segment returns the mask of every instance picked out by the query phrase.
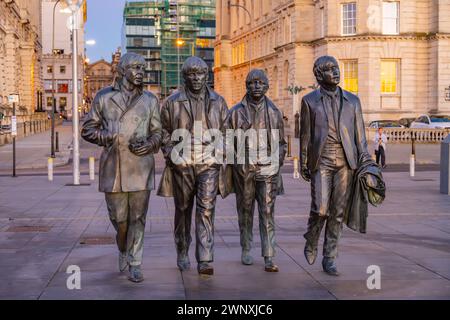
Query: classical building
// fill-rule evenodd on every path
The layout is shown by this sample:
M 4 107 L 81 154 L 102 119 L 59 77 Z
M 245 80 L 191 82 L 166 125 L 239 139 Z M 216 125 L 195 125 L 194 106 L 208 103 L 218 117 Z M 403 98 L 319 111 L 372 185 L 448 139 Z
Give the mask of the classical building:
M 70 11 L 65 10 L 63 3 L 57 3 L 53 0 L 42 0 L 42 23 L 43 45 L 42 72 L 44 84 L 44 106 L 47 111 L 51 111 L 53 104 L 56 111 L 62 114 L 70 119 L 72 115 L 72 50 L 71 31 L 68 27 L 68 20 L 71 16 Z M 84 29 L 81 27 L 78 31 L 78 96 L 79 106 L 78 110 L 83 110 L 84 75 L 85 56 L 84 43 Z M 79 12 L 79 21 L 84 24 L 87 17 L 86 1 L 85 4 Z M 55 14 L 55 24 L 53 27 L 53 11 Z M 55 88 L 54 93 L 56 103 L 53 102 L 53 88 Z
M 200 56 L 210 67 L 209 85 L 214 86 L 214 77 L 212 71 L 214 63 L 215 15 L 216 0 L 153 0 L 151 1 L 144 1 L 126 2 L 124 10 L 123 39 L 122 46 L 126 52 L 135 52 L 145 57 L 147 64 L 145 82 L 149 90 L 164 98 L 180 85 L 180 69 L 185 59 L 192 55 Z
M 112 68 L 112 64 L 108 62 L 103 59 L 100 60 L 88 65 L 85 71 L 85 79 L 87 91 L 85 96 L 88 103 L 92 101 L 98 91 L 103 88 L 112 84 L 114 77 Z
M 230 105 L 237 103 L 245 93 L 245 77 L 250 68 L 260 68 L 265 70 L 269 77 L 271 85 L 268 95 L 279 105 L 291 124 L 302 96 L 310 92 L 316 84 L 312 71 L 314 60 L 322 55 L 331 55 L 337 58 L 341 66 L 342 86 L 360 96 L 366 121 L 377 119 L 397 119 L 403 117 L 413 117 L 423 113 L 450 114 L 450 0 L 400 0 L 396 1 L 364 0 L 217 0 L 216 15 L 217 30 L 215 46 L 215 76 L 216 90 L 224 95 Z M 301 91 L 293 96 L 295 86 Z
M 42 53 L 41 24 L 41 10 L 40 1 L 16 0 L 0 0 L 0 112 L 6 115 L 11 115 L 11 107 L 7 102 L 8 95 L 16 93 L 20 94 L 20 102 L 17 109 L 17 115 L 31 115 L 37 111 L 42 111 L 42 89 L 41 66 L 42 62 L 41 57 Z

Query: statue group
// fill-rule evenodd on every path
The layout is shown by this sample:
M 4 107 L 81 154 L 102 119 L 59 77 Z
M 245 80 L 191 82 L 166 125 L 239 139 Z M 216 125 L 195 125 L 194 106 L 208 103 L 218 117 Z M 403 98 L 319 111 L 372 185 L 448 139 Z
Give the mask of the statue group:
M 174 237 L 178 267 L 182 272 L 191 268 L 189 251 L 191 240 L 192 213 L 195 199 L 195 254 L 198 274 L 214 275 L 214 227 L 216 200 L 218 194 L 224 198 L 235 192 L 240 236 L 242 265 L 253 265 L 252 249 L 255 202 L 258 206 L 261 250 L 265 272 L 278 272 L 279 268 L 274 262 L 276 242 L 274 217 L 276 197 L 284 192 L 281 172 L 287 148 L 282 113 L 267 96 L 269 81 L 263 70 L 251 70 L 246 79 L 246 94 L 240 102 L 229 110 L 223 97 L 207 86 L 208 67 L 202 59 L 195 57 L 187 58 L 182 68 L 183 85 L 160 105 L 156 97 L 144 89 L 145 59 L 136 54 L 128 53 L 122 56 L 117 69 L 118 75 L 114 84 L 98 92 L 80 133 L 85 140 L 103 147 L 100 163 L 99 180 L 99 191 L 104 193 L 110 220 L 116 231 L 119 267 L 120 272 L 129 271 L 128 280 L 139 283 L 144 279 L 141 268 L 143 253 L 144 232 L 151 190 L 155 189 L 155 155 L 161 148 L 166 164 L 157 192 L 158 196 L 173 197 L 175 206 L 174 219 Z M 325 56 L 316 60 L 313 72 L 321 88 L 302 97 L 300 122 L 300 160 L 302 178 L 311 183 L 311 209 L 305 239 L 304 253 L 308 263 L 313 264 L 316 259 L 320 234 L 325 224 L 325 236 L 322 265 L 325 272 L 331 275 L 338 275 L 336 260 L 338 242 L 344 222 L 353 229 L 365 233 L 368 197 L 374 205 L 384 200 L 384 184 L 379 167 L 372 161 L 368 152 L 361 107 L 358 97 L 338 87 L 340 77 L 338 63 L 333 57 Z

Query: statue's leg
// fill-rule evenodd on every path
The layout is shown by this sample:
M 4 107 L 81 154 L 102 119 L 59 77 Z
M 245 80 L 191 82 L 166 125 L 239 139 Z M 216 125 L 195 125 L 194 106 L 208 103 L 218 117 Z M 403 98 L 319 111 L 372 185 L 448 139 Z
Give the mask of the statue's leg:
M 132 266 L 138 266 L 142 264 L 144 235 L 145 229 L 146 217 L 149 203 L 150 191 L 140 191 L 138 192 L 130 192 L 128 206 L 129 204 L 129 224 L 127 236 L 127 250 L 129 253 L 129 264 Z
M 338 154 L 337 159 L 338 169 L 334 176 L 332 186 L 333 192 L 331 197 L 330 214 L 327 220 L 323 253 L 324 257 L 335 258 L 337 255 L 337 249 L 338 243 L 342 230 L 344 213 L 352 192 L 353 176 L 353 172 L 347 165 L 343 154 L 341 155 Z
M 240 242 L 242 250 L 248 252 L 251 250 L 253 239 L 253 224 L 255 201 L 255 171 L 245 170 L 245 165 L 236 165 L 233 169 L 233 180 L 236 197 L 236 204 L 238 215 L 238 221 L 240 233 Z
M 214 231 L 214 219 L 216 199 L 218 188 L 219 170 L 218 166 L 196 165 L 196 212 L 195 218 L 196 228 L 196 256 L 197 262 L 213 262 Z
M 275 232 L 274 213 L 274 209 L 277 191 L 277 179 L 278 175 L 268 177 L 263 180 L 257 179 L 256 184 L 256 199 L 258 204 L 259 220 L 259 226 L 261 241 L 262 257 L 273 257 L 275 254 Z
M 119 251 L 126 254 L 127 246 L 128 217 L 128 194 L 121 192 L 119 193 L 105 193 L 105 198 L 109 214 L 110 220 L 114 227 L 116 231 L 116 241 Z
M 187 166 L 185 167 L 177 167 L 173 169 L 173 180 L 175 212 L 174 223 L 174 238 L 178 255 L 187 258 L 189 248 L 191 241 L 191 225 L 192 211 L 195 192 L 195 178 L 194 171 L 192 166 Z

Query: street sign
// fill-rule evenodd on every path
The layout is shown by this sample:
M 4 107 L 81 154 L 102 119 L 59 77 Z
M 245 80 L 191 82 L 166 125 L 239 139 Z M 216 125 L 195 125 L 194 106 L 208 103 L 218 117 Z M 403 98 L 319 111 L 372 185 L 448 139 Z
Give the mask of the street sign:
M 12 94 L 8 96 L 8 102 L 11 103 L 18 103 L 19 101 L 19 95 L 17 94 Z
M 11 119 L 11 133 L 13 137 L 17 136 L 17 118 L 16 116 L 12 116 Z

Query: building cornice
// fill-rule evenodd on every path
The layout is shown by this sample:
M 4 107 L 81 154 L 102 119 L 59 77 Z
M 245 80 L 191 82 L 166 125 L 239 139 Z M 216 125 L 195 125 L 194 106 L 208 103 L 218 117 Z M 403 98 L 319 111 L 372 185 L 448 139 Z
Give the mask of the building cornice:
M 304 43 L 308 43 L 314 45 L 314 46 L 321 45 L 331 42 L 360 41 L 394 41 L 415 40 L 424 41 L 438 39 L 450 39 L 450 34 L 446 33 L 404 33 L 406 34 L 394 35 L 368 34 L 364 34 L 352 36 L 341 36 L 327 37 L 318 39 L 308 42 L 301 42 Z

